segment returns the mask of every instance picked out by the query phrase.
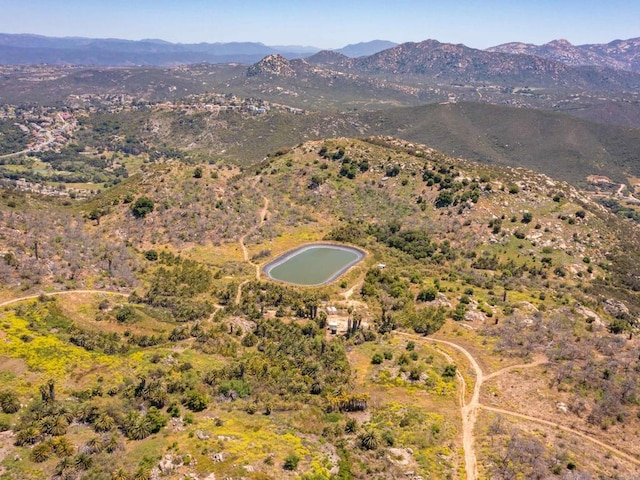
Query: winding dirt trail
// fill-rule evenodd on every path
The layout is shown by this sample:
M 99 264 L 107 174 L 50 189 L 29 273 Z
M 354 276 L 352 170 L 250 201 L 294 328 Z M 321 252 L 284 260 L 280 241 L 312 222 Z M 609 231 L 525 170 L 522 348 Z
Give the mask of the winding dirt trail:
M 479 364 L 471 354 L 464 348 L 457 344 L 445 340 L 430 338 L 434 342 L 447 345 L 461 352 L 468 360 L 474 371 L 476 379 L 474 383 L 472 396 L 469 402 L 465 403 L 466 383 L 462 374 L 457 371 L 456 375 L 461 385 L 462 392 L 461 405 L 461 410 L 463 433 L 463 446 L 465 457 L 465 468 L 467 480 L 474 480 L 478 478 L 477 459 L 475 449 L 474 429 L 478 414 L 480 391 L 484 379 L 484 375 Z
M 395 334 L 403 337 L 410 338 L 414 341 L 429 342 L 448 346 L 463 354 L 469 362 L 475 374 L 475 380 L 471 399 L 466 402 L 466 383 L 464 377 L 458 369 L 456 375 L 461 387 L 461 391 L 459 400 L 461 409 L 466 478 L 470 480 L 478 480 L 477 460 L 475 446 L 474 429 L 480 409 L 511 416 L 542 424 L 568 432 L 593 443 L 636 465 L 640 466 L 640 459 L 631 455 L 582 432 L 555 422 L 496 407 L 490 407 L 480 403 L 480 393 L 484 381 L 500 376 L 511 371 L 528 368 L 533 368 L 546 363 L 546 358 L 540 357 L 530 363 L 514 365 L 506 367 L 485 376 L 479 364 L 470 352 L 462 346 L 450 341 L 436 338 L 420 336 L 402 332 L 395 332 Z M 437 348 L 449 362 L 455 364 L 454 359 L 446 352 L 440 348 Z
M 539 357 L 532 362 L 527 364 L 522 364 L 509 366 L 494 372 L 483 377 L 485 381 L 512 371 L 528 368 L 533 368 L 544 364 L 548 361 L 543 357 Z
M 580 431 L 562 425 L 558 423 L 512 411 L 484 405 L 479 405 L 483 409 L 493 412 L 515 417 L 546 425 L 551 427 L 556 428 L 580 437 L 603 448 L 632 463 L 635 465 L 640 466 L 640 459 L 637 458 Z
M 56 296 L 72 294 L 103 294 L 119 296 L 125 297 L 129 297 L 129 293 L 106 290 L 84 289 L 77 290 L 72 290 L 53 292 L 44 293 L 25 296 L 12 299 L 0 302 L 0 308 L 11 304 L 16 303 L 27 300 L 40 298 L 38 297 L 43 296 Z
M 255 276 L 256 280 L 260 280 L 260 265 L 252 262 L 249 257 L 249 251 L 245 244 L 245 239 L 265 223 L 268 214 L 269 200 L 267 197 L 263 197 L 264 204 L 262 208 L 259 212 L 259 221 L 243 234 L 238 240 L 243 253 L 243 257 L 245 262 L 249 263 L 255 267 Z M 238 285 L 235 301 L 235 305 L 239 305 L 242 293 L 242 287 L 249 282 L 249 280 L 245 280 Z
M 400 332 L 396 332 L 396 334 L 407 338 L 418 339 L 423 342 L 433 342 L 446 345 L 460 352 L 466 357 L 474 371 L 475 375 L 475 379 L 473 391 L 471 399 L 467 402 L 466 399 L 466 383 L 464 377 L 457 369 L 456 376 L 461 386 L 461 392 L 460 401 L 462 422 L 463 446 L 465 461 L 466 480 L 475 480 L 478 478 L 477 459 L 475 450 L 474 433 L 474 429 L 478 413 L 480 390 L 484 379 L 484 375 L 479 364 L 471 354 L 466 349 L 459 345 L 449 341 L 430 337 L 419 337 L 416 335 Z M 439 349 L 451 363 L 456 364 L 451 356 Z

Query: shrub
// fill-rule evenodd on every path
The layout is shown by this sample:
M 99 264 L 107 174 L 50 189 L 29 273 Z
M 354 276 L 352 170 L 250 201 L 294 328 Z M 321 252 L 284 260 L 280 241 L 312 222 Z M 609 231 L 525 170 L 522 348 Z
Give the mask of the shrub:
M 416 299 L 417 301 L 426 302 L 434 301 L 436 299 L 437 295 L 437 290 L 432 287 L 427 289 L 421 290 L 418 294 Z
M 284 460 L 283 469 L 290 471 L 293 471 L 297 469 L 300 459 L 298 455 L 294 453 L 290 453 Z
M 152 249 L 153 250 L 148 250 L 144 252 L 144 255 L 147 260 L 152 261 L 157 261 L 158 257 L 158 253 L 157 251 Z
M 383 356 L 379 353 L 375 353 L 372 357 L 371 362 L 372 364 L 377 365 L 381 364 L 383 361 Z
M 131 306 L 123 306 L 118 308 L 114 311 L 116 320 L 121 323 L 126 323 L 136 321 L 138 316 L 135 308 Z
M 467 309 L 466 305 L 464 303 L 460 302 L 456 307 L 453 313 L 452 314 L 452 318 L 456 321 L 460 321 L 464 320 L 464 319 Z
M 175 402 L 173 402 L 167 407 L 167 412 L 172 418 L 176 418 L 180 416 L 180 409 L 179 405 Z
M 242 380 L 236 379 L 226 381 L 220 384 L 219 389 L 221 394 L 225 395 L 233 391 L 237 393 L 238 397 L 243 398 L 251 394 L 251 388 L 249 384 Z
M 456 365 L 450 364 L 446 365 L 442 374 L 443 379 L 444 378 L 451 378 L 455 377 L 457 369 Z
M 150 199 L 146 197 L 139 197 L 131 207 L 132 214 L 137 218 L 143 218 L 154 210 L 154 202 Z
M 376 450 L 379 446 L 379 441 L 378 436 L 375 431 L 369 430 L 360 435 L 359 440 L 360 448 L 364 450 Z
M 345 433 L 350 434 L 352 434 L 356 432 L 358 425 L 356 420 L 352 418 L 348 419 L 345 425 Z
M 193 391 L 188 392 L 183 402 L 187 408 L 195 412 L 201 411 L 207 408 L 208 402 L 208 397 L 204 394 L 197 391 Z
M 20 408 L 20 402 L 17 396 L 14 392 L 10 391 L 0 392 L 0 408 L 4 413 L 11 414 L 16 413 Z

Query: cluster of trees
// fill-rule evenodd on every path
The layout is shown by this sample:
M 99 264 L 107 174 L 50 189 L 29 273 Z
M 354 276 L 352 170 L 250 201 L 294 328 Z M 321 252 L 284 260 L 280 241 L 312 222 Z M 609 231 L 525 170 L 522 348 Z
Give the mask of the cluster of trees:
M 449 166 L 434 166 L 430 169 L 428 168 L 423 171 L 422 177 L 427 186 L 432 187 L 438 186 L 439 193 L 435 201 L 436 208 L 442 208 L 450 206 L 462 205 L 463 206 L 469 201 L 477 203 L 482 192 L 481 186 L 481 182 L 477 180 L 470 181 L 466 179 L 459 181 L 455 181 L 456 173 L 453 165 Z M 487 183 L 484 188 L 489 191 L 490 185 Z
M 631 219 L 637 222 L 640 222 L 640 213 L 635 209 L 621 205 L 620 202 L 615 199 L 611 198 L 602 198 L 597 200 L 599 203 L 617 215 L 626 218 Z
M 276 315 L 280 317 L 287 315 L 305 318 L 315 319 L 318 313 L 318 306 L 320 301 L 329 299 L 327 294 L 314 291 L 293 288 L 271 282 L 251 281 L 243 287 L 243 293 L 239 307 L 241 312 L 249 318 L 256 320 L 261 319 L 266 308 L 277 308 Z M 235 290 L 231 288 L 225 298 L 229 299 L 233 298 Z
M 13 121 L 5 120 L 0 120 L 0 155 L 8 154 L 18 152 L 25 149 L 29 139 L 28 135 L 21 130 L 16 126 L 15 126 Z
M 229 380 L 240 371 L 244 372 L 241 378 L 245 378 L 248 373 L 253 392 L 263 391 L 290 398 L 301 398 L 322 397 L 327 398 L 337 385 L 347 385 L 349 381 L 350 369 L 343 343 L 339 340 L 329 341 L 325 339 L 324 330 L 319 328 L 316 322 L 308 321 L 302 324 L 269 320 L 271 321 L 259 321 L 251 335 L 255 335 L 255 352 L 247 356 L 236 366 L 227 367 L 214 376 Z
M 80 130 L 77 134 L 78 138 L 87 145 L 100 151 L 105 150 L 120 152 L 131 155 L 138 155 L 149 151 L 149 149 L 141 139 L 140 130 L 140 123 L 141 119 L 135 118 L 142 114 L 136 113 L 131 113 L 127 115 L 123 114 L 98 114 L 88 117 L 79 119 Z
M 105 240 L 100 232 L 86 231 L 84 227 L 85 219 L 74 213 L 57 208 L 51 208 L 45 216 L 38 210 L 20 210 L 0 212 L 0 231 L 4 237 L 5 249 L 11 253 L 0 262 L 0 281 L 5 284 L 21 284 L 26 290 L 31 284 L 49 281 L 67 287 L 84 278 L 90 272 L 98 273 L 99 277 L 96 284 L 108 288 L 117 289 L 135 284 L 134 270 L 138 267 L 136 259 L 125 245 Z
M 164 252 L 159 255 L 159 260 L 163 265 L 155 270 L 151 279 L 149 290 L 141 297 L 133 296 L 130 301 L 145 303 L 152 306 L 167 309 L 177 321 L 183 322 L 196 320 L 208 317 L 213 311 L 213 306 L 210 300 L 197 298 L 211 291 L 213 276 L 210 269 L 194 261 L 171 255 Z
M 400 221 L 394 220 L 386 224 L 369 226 L 367 232 L 376 238 L 376 240 L 390 247 L 401 251 L 410 255 L 417 260 L 430 259 L 435 263 L 439 263 L 443 260 L 455 260 L 458 254 L 451 247 L 449 241 L 446 240 L 440 243 L 434 242 L 425 230 L 407 229 L 403 230 Z

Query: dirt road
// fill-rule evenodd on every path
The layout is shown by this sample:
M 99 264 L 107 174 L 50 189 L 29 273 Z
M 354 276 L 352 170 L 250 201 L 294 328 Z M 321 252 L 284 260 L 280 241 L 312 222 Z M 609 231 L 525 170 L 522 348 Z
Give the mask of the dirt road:
M 120 296 L 127 297 L 131 294 L 128 293 L 111 291 L 105 290 L 82 289 L 78 290 L 72 290 L 53 292 L 44 293 L 32 295 L 11 299 L 6 301 L 0 302 L 0 307 L 1 307 L 27 300 L 40 298 L 38 297 L 43 296 L 56 296 L 72 294 L 104 294 Z
M 264 224 L 267 218 L 269 204 L 269 200 L 267 197 L 263 197 L 264 204 L 263 207 L 259 212 L 259 219 L 258 223 L 254 225 L 238 239 L 241 249 L 242 249 L 244 261 L 249 263 L 255 266 L 255 276 L 256 280 L 259 280 L 261 271 L 259 264 L 254 264 L 250 259 L 248 250 L 244 242 L 248 236 L 255 232 L 256 230 Z M 240 302 L 242 292 L 242 288 L 249 280 L 245 280 L 238 285 L 235 302 L 237 306 Z
M 461 407 L 463 442 L 466 476 L 467 480 L 476 480 L 478 476 L 477 459 L 476 455 L 474 430 L 478 415 L 480 409 L 511 416 L 542 424 L 562 430 L 580 437 L 595 444 L 636 465 L 640 466 L 640 459 L 635 457 L 584 433 L 555 422 L 496 407 L 490 407 L 480 403 L 480 394 L 482 386 L 485 381 L 515 370 L 527 368 L 533 368 L 546 363 L 546 358 L 540 357 L 530 363 L 514 365 L 499 370 L 487 375 L 484 374 L 479 364 L 470 352 L 462 346 L 450 341 L 401 332 L 395 332 L 396 335 L 422 342 L 431 342 L 452 348 L 463 354 L 469 362 L 474 372 L 475 380 L 472 396 L 470 400 L 466 402 L 466 381 L 459 370 L 455 373 L 461 386 L 460 403 Z M 453 357 L 439 348 L 441 352 L 449 362 L 454 363 Z

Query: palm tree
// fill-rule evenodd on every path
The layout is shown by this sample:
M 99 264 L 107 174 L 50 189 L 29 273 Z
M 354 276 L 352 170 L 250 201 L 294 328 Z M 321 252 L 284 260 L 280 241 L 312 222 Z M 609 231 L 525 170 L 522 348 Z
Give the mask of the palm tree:
M 68 473 L 75 472 L 75 463 L 73 459 L 69 457 L 64 457 L 56 466 L 54 472 L 55 477 L 60 478 L 66 478 Z
M 140 467 L 135 473 L 133 479 L 134 480 L 150 480 L 151 476 L 151 474 L 150 470 L 146 467 Z
M 91 456 L 86 453 L 80 453 L 75 457 L 74 462 L 75 460 L 75 465 L 81 470 L 88 470 L 91 466 L 93 462 L 93 460 Z
M 130 477 L 128 473 L 125 469 L 121 467 L 111 473 L 111 480 L 130 480 Z
M 140 440 L 145 438 L 151 434 L 152 427 L 145 417 L 141 416 L 138 412 L 130 411 L 125 420 L 125 433 L 128 438 L 134 440 Z
M 106 432 L 112 430 L 116 425 L 115 420 L 111 416 L 106 413 L 101 413 L 95 420 L 93 424 L 94 430 L 99 433 Z
M 55 414 L 63 418 L 68 422 L 66 423 L 70 423 L 74 420 L 75 416 L 75 412 L 72 409 L 65 405 L 59 405 L 57 409 L 56 410 Z
M 114 451 L 125 449 L 120 439 L 119 435 L 114 434 L 104 440 L 104 448 L 106 452 L 111 453 L 116 452 Z
M 0 409 L 5 413 L 9 414 L 16 413 L 20 408 L 20 402 L 17 396 L 14 392 L 9 391 L 0 393 Z
M 53 404 L 55 401 L 55 384 L 53 379 L 50 379 L 45 385 L 41 385 L 39 389 L 43 403 L 48 404 Z
M 90 455 L 93 454 L 99 453 L 104 450 L 105 446 L 105 440 L 100 437 L 93 437 L 86 442 L 84 446 L 81 450 L 82 452 Z
M 52 440 L 52 445 L 54 453 L 60 458 L 64 457 L 68 457 L 74 454 L 74 447 L 65 437 L 59 437 Z
M 41 434 L 40 429 L 32 425 L 26 428 L 19 431 L 14 442 L 16 446 L 21 446 L 35 444 Z
M 376 432 L 370 430 L 360 435 L 360 445 L 362 449 L 367 450 L 376 450 L 379 445 L 379 441 Z
M 167 389 L 165 384 L 158 380 L 146 384 L 143 390 L 142 395 L 144 399 L 148 401 L 151 405 L 159 408 L 163 408 L 166 403 L 168 398 L 167 393 Z
M 46 461 L 52 454 L 53 452 L 51 444 L 49 442 L 45 442 L 35 446 L 31 452 L 31 457 L 34 462 L 39 463 Z
M 51 419 L 52 421 L 49 426 L 49 433 L 54 436 L 62 436 L 66 434 L 67 428 L 69 424 L 65 417 L 62 415 L 57 415 Z

